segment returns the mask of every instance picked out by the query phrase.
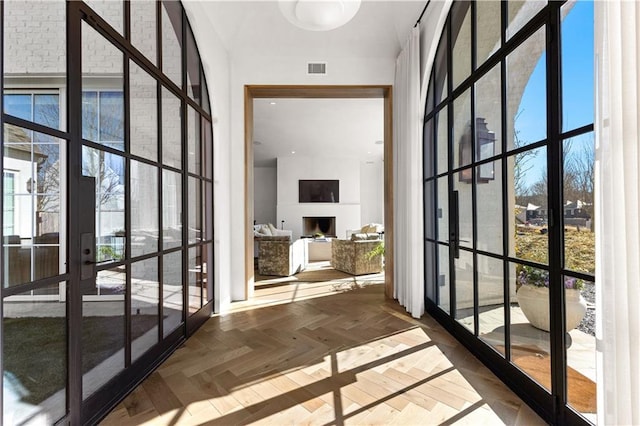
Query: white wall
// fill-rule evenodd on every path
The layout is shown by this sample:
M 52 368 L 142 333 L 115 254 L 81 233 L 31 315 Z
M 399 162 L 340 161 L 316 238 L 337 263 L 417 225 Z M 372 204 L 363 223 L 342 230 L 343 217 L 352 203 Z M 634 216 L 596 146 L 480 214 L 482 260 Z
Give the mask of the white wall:
M 256 223 L 271 223 L 279 228 L 279 220 L 277 220 L 277 167 L 254 167 L 254 219 Z
M 360 225 L 371 223 L 384 223 L 384 163 L 381 159 L 373 162 L 360 162 L 360 198 L 361 212 Z
M 245 251 L 243 234 L 246 227 L 245 219 L 244 146 L 244 85 L 392 85 L 394 76 L 395 58 L 362 57 L 339 57 L 329 56 L 312 59 L 327 61 L 332 71 L 326 76 L 306 75 L 307 57 L 289 56 L 285 52 L 280 56 L 261 56 L 255 55 L 248 57 L 235 56 L 226 51 L 208 20 L 200 2 L 183 2 L 192 26 L 208 82 L 214 116 L 217 120 L 214 129 L 215 202 L 216 252 L 216 311 L 226 308 L 230 300 L 243 300 L 248 296 L 245 292 Z
M 278 222 L 285 220 L 284 227 L 293 231 L 293 238 L 299 238 L 303 232 L 302 218 L 306 216 L 336 216 L 336 233 L 338 237 L 345 237 L 347 229 L 355 229 L 360 227 L 360 164 L 358 160 L 339 158 L 295 157 L 283 157 L 278 159 L 277 179 L 278 183 L 278 195 L 277 216 Z M 334 179 L 339 180 L 339 203 L 298 203 L 298 183 L 299 179 Z
M 331 64 L 331 74 L 323 76 L 306 75 L 306 57 L 296 57 L 280 56 L 266 57 L 254 56 L 252 57 L 231 57 L 231 86 L 230 90 L 231 106 L 231 116 L 229 148 L 230 190 L 230 223 L 225 224 L 232 229 L 235 237 L 245 228 L 244 215 L 244 89 L 245 85 L 366 85 L 388 85 L 393 83 L 395 60 L 386 58 L 327 57 L 322 59 Z M 230 242 L 230 248 L 232 284 L 231 292 L 233 300 L 244 300 L 247 296 L 244 290 L 244 239 L 234 237 Z

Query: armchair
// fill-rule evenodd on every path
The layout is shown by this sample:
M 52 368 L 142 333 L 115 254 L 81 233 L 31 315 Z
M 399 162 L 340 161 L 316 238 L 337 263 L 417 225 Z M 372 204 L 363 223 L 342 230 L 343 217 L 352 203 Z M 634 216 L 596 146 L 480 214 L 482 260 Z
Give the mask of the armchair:
M 382 272 L 382 258 L 381 254 L 370 255 L 370 254 L 376 247 L 382 241 L 377 234 L 354 234 L 350 240 L 332 239 L 332 251 L 331 264 L 333 268 L 353 275 L 360 275 L 374 273 Z
M 266 236 L 258 239 L 258 272 L 263 275 L 290 276 L 304 269 L 305 263 L 305 255 L 306 245 L 304 240 L 297 240 L 292 242 L 287 236 Z

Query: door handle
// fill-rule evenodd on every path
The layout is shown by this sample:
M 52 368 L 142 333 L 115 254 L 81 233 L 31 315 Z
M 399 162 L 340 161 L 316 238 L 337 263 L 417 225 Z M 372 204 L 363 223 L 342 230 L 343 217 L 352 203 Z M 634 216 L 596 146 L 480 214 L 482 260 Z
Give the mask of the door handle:
M 81 280 L 84 280 L 92 278 L 95 276 L 95 237 L 94 233 L 81 233 Z
M 450 194 L 450 206 L 451 210 L 450 219 L 450 239 L 449 241 L 451 248 L 453 251 L 454 258 L 458 259 L 460 254 L 459 225 L 459 195 L 458 191 L 452 191 Z

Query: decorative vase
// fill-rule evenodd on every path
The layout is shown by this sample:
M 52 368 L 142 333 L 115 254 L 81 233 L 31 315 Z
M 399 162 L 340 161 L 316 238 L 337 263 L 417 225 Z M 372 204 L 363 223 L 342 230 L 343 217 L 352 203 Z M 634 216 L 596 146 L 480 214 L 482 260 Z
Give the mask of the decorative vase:
M 528 285 L 522 285 L 516 293 L 519 305 L 523 313 L 532 326 L 548 332 L 550 328 L 549 299 L 548 288 Z M 579 290 L 575 289 L 565 289 L 565 305 L 566 331 L 572 330 L 580 323 L 586 312 L 587 308 L 586 303 Z

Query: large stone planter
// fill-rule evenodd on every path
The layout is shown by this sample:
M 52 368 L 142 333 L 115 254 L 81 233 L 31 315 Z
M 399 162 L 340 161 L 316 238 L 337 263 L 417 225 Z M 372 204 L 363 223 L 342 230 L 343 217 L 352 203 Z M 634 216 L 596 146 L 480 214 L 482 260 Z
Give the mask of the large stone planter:
M 548 288 L 528 285 L 524 285 L 519 288 L 516 294 L 520 308 L 531 325 L 545 331 L 550 331 L 549 301 Z M 579 290 L 573 289 L 565 289 L 566 321 L 566 331 L 572 330 L 580 323 L 586 312 L 586 302 L 581 295 Z

